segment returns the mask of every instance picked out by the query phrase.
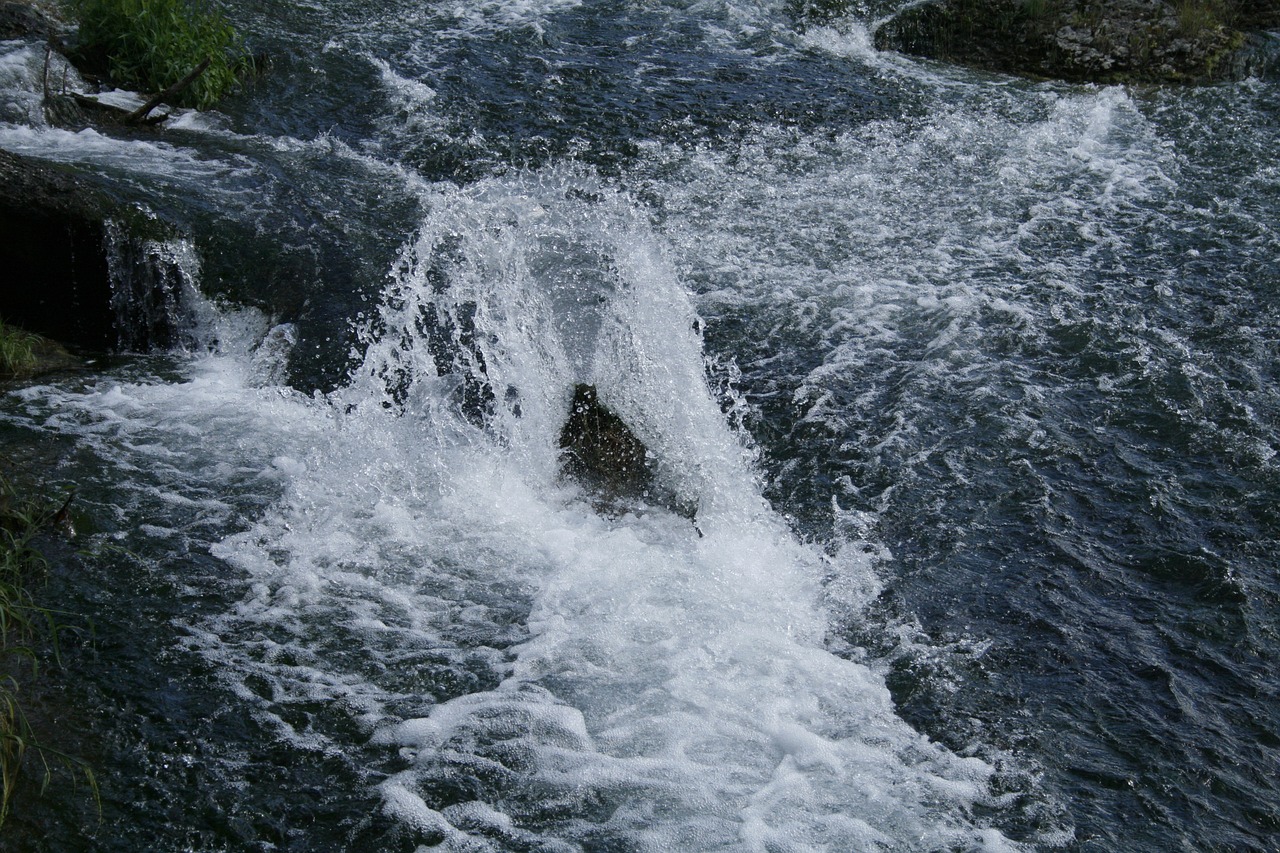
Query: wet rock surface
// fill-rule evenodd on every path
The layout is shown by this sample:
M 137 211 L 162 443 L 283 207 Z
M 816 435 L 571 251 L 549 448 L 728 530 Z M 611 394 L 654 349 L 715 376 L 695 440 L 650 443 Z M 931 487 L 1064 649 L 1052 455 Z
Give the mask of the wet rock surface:
M 1259 72 L 1266 63 L 1262 31 L 1280 26 L 1280 3 L 1275 0 L 1247 3 L 1230 0 L 1120 0 L 1104 3 L 1087 0 L 940 0 L 906 9 L 876 31 L 876 47 L 988 69 L 1037 77 L 1101 83 L 1205 83 Z
M 601 401 L 595 386 L 580 384 L 575 386 L 569 413 L 559 438 L 562 475 L 577 482 L 590 493 L 595 510 L 610 517 L 651 507 L 660 507 L 690 520 L 698 534 L 703 535 L 698 522 L 696 503 L 678 495 L 659 481 L 653 454 L 625 422 Z
M 6 286 L 0 296 L 0 315 L 6 322 L 80 349 L 102 351 L 118 348 L 143 349 L 167 343 L 171 330 L 159 324 L 144 339 L 125 328 L 137 318 L 121 316 L 121 286 L 145 290 L 164 286 L 173 265 L 152 251 L 153 242 L 174 238 L 174 229 L 106 193 L 69 170 L 0 149 L 0 234 L 0 268 L 5 271 Z M 132 299 L 152 298 L 148 292 Z
M 579 383 L 575 388 L 569 414 L 560 436 L 559 445 L 562 451 L 562 469 L 565 475 L 579 482 L 606 503 L 643 500 L 649 496 L 654 484 L 654 477 L 645 446 L 619 417 L 601 403 L 595 387 Z
M 52 39 L 64 29 L 64 25 L 57 18 L 54 9 L 45 4 L 8 0 L 0 3 L 0 38 L 6 39 L 31 37 L 45 39 Z
M 0 150 L 0 226 L 6 238 L 0 242 L 0 263 L 8 283 L 0 303 L 0 314 L 8 322 L 58 340 L 91 349 L 108 349 L 114 342 L 108 262 L 104 250 L 104 223 L 110 214 L 110 201 L 59 169 Z

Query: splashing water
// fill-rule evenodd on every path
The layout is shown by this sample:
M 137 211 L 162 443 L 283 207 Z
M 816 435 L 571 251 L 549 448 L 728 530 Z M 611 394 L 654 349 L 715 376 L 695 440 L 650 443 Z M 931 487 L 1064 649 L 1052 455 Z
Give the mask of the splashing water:
M 305 4 L 242 4 L 233 11 L 276 58 L 271 73 L 221 115 L 181 116 L 156 137 L 49 128 L 40 109 L 43 44 L 0 45 L 0 146 L 75 170 L 118 197 L 190 228 L 192 239 L 115 254 L 125 350 L 84 373 L 4 395 L 0 430 L 74 481 L 92 558 L 67 557 L 53 581 L 102 626 L 101 672 L 68 681 L 65 703 L 103 754 L 107 824 L 90 843 L 47 812 L 16 813 L 15 837 L 33 849 L 94 849 L 789 850 L 1000 850 L 1024 846 L 1267 849 L 1274 798 L 1274 569 L 1276 455 L 1274 78 L 1175 92 L 1076 87 L 974 74 L 873 51 L 871 32 L 899 3 L 722 2 L 614 4 L 589 0 L 490 2 L 453 7 L 327 0 Z M 654 493 L 607 510 L 562 467 L 558 440 L 577 387 L 590 386 L 647 449 Z M 193 285 L 278 309 L 291 321 L 204 302 Z
M 247 572 L 249 592 L 233 613 L 193 627 L 202 647 L 232 672 L 269 681 L 271 703 L 324 699 L 349 705 L 374 740 L 405 763 L 381 785 L 386 811 L 451 850 L 475 843 L 624 841 L 638 849 L 873 849 L 975 842 L 983 833 L 956 816 L 985 798 L 990 766 L 940 750 L 897 719 L 880 676 L 827 650 L 819 581 L 831 561 L 797 542 L 757 495 L 741 441 L 728 430 L 704 378 L 694 311 L 656 243 L 624 198 L 573 173 L 555 172 L 443 193 L 404 255 L 380 314 L 368 323 L 368 351 L 352 385 L 303 416 L 327 420 L 327 435 L 305 458 L 274 461 L 287 483 L 283 500 L 260 523 L 215 547 L 215 554 Z M 682 517 L 649 507 L 612 519 L 596 516 L 576 486 L 558 479 L 555 439 L 576 382 L 593 382 L 659 459 L 660 475 L 696 503 L 702 535 Z M 875 592 L 871 561 L 856 555 L 843 557 L 838 570 Z

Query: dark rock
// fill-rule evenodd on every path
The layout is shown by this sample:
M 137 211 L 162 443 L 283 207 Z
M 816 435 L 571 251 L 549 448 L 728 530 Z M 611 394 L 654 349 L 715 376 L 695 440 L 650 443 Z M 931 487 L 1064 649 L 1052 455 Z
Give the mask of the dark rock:
M 575 388 L 569 414 L 560 436 L 562 474 L 577 481 L 594 494 L 596 511 L 611 515 L 635 510 L 645 506 L 662 507 L 693 522 L 694 529 L 702 535 L 697 519 L 697 505 L 687 497 L 683 498 L 657 481 L 654 456 L 620 417 L 613 413 L 600 401 L 595 387 L 579 383 Z
M 8 0 L 8 2 L 0 2 L 0 39 L 32 38 L 45 39 L 52 39 L 62 31 L 63 26 L 51 12 L 32 3 L 15 0 Z
M 72 354 L 59 343 L 45 338 L 40 338 L 33 347 L 33 354 L 35 358 L 35 363 L 31 370 L 29 375 L 35 375 L 84 367 L 84 362 Z
M 104 193 L 70 171 L 0 150 L 0 232 L 6 236 L 0 243 L 0 264 L 8 284 L 0 294 L 0 317 L 13 324 L 64 343 L 90 350 L 111 350 L 136 332 L 119 327 L 132 319 L 121 315 L 120 299 L 114 298 L 112 261 L 124 251 L 144 252 L 148 241 L 173 237 L 166 227 Z M 132 271 L 115 269 L 116 278 Z
M 43 100 L 44 114 L 47 122 L 52 126 L 77 131 L 90 127 L 92 123 L 88 114 L 74 94 L 51 93 L 45 95 Z
M 109 270 L 103 248 L 103 223 L 111 208 L 105 199 L 60 170 L 0 150 L 0 227 L 6 238 L 0 245 L 0 264 L 5 269 L 8 284 L 0 301 L 0 313 L 7 321 L 43 335 L 86 348 L 104 350 L 114 343 Z
M 1254 0 L 1250 2 L 1239 0 L 1233 6 L 1233 25 L 1244 30 L 1266 30 L 1273 31 L 1280 30 L 1280 0 Z
M 49 373 L 82 368 L 85 362 L 71 353 L 59 343 L 40 336 L 7 328 L 5 334 L 21 336 L 24 344 L 30 348 L 31 358 L 28 363 L 16 364 L 0 364 L 0 382 L 25 381 Z
M 596 389 L 588 384 L 576 385 L 568 419 L 561 432 L 559 444 L 562 450 L 562 467 L 564 474 L 576 480 L 609 504 L 622 500 L 641 501 L 649 497 L 655 481 L 647 449 L 624 422 L 599 401 Z
M 649 506 L 662 507 L 691 521 L 698 535 L 704 535 L 698 523 L 698 504 L 688 496 L 681 496 L 658 481 L 654 457 L 626 423 L 601 402 L 593 386 L 575 386 L 568 416 L 559 438 L 562 474 L 576 480 L 595 496 L 595 510 L 606 515 L 615 515 Z
M 1103 83 L 1160 82 L 1204 83 L 1255 71 L 1248 63 L 1258 52 L 1247 52 L 1246 31 L 1280 24 L 1280 0 L 1246 3 L 1241 0 L 1113 0 L 1105 3 L 1094 0 L 941 0 L 906 9 L 878 30 L 874 38 L 878 47 L 1004 72 L 1039 77 Z

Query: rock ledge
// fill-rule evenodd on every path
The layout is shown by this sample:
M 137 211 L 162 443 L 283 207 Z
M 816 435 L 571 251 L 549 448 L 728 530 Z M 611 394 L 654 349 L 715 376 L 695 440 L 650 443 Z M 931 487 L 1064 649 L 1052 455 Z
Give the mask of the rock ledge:
M 875 33 L 876 47 L 1003 72 L 1080 82 L 1115 83 L 1204 83 L 1241 77 L 1259 71 L 1265 62 L 1262 31 L 1280 27 L 1280 0 L 1110 0 L 939 0 L 904 9 Z

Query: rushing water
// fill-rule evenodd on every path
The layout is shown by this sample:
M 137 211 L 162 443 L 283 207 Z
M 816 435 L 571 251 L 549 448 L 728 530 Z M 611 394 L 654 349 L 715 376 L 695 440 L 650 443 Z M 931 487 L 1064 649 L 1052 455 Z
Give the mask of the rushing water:
M 52 596 L 96 625 L 92 642 L 69 640 L 60 685 L 32 698 L 34 718 L 98 771 L 103 815 L 66 781 L 21 799 L 0 841 L 8 850 L 446 850 L 450 851 L 1273 850 L 1280 827 L 1280 577 L 1280 90 L 1276 75 L 1195 90 L 1075 87 L 966 72 L 871 51 L 869 32 L 893 3 L 853 3 L 839 16 L 806 17 L 804 3 L 499 0 L 453 4 L 320 0 L 312 4 L 239 3 L 232 17 L 273 67 L 219 114 L 182 116 L 148 136 L 49 128 L 38 109 L 43 47 L 0 44 L 0 147 L 61 163 L 187 229 L 191 239 L 154 249 L 170 263 L 179 342 L 163 352 L 128 334 L 90 369 L 0 397 L 0 439 L 13 458 L 34 459 L 75 490 L 80 551 L 53 542 Z M 650 450 L 665 501 L 599 511 L 594 497 L 559 474 L 557 439 L 577 383 L 591 383 Z

